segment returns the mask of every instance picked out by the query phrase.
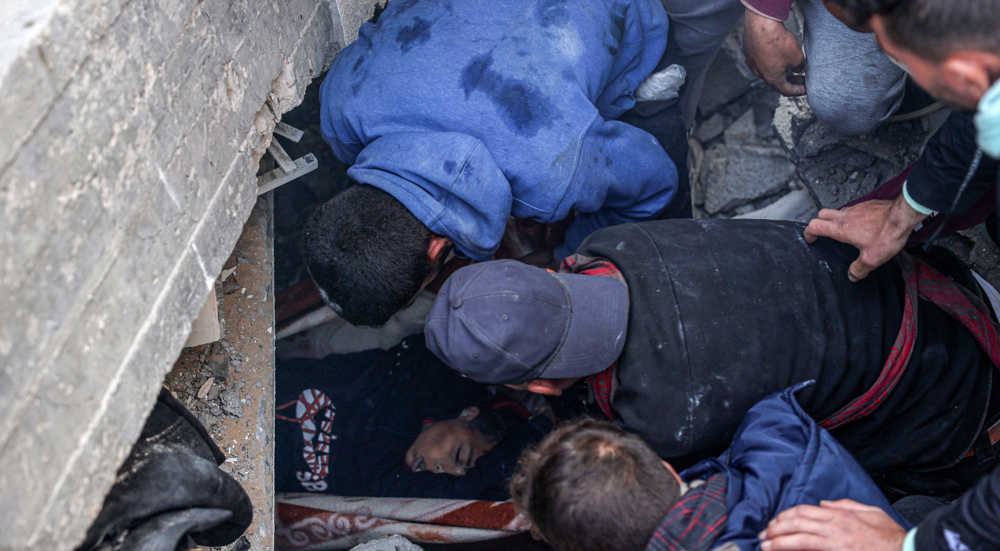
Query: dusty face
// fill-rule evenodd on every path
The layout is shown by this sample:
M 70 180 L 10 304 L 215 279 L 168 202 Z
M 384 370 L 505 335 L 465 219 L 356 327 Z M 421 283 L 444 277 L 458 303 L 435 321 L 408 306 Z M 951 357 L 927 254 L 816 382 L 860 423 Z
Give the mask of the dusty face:
M 440 421 L 426 425 L 405 455 L 405 460 L 410 469 L 415 472 L 428 471 L 462 476 L 475 465 L 476 460 L 492 448 L 494 444 L 469 422 L 478 415 L 479 411 L 477 407 L 468 407 L 457 418 Z

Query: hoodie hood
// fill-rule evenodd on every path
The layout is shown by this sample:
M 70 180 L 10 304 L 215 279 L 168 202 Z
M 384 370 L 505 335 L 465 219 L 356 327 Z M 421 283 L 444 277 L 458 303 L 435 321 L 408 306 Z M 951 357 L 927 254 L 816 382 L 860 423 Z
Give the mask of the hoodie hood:
M 348 175 L 357 182 L 374 186 L 390 194 L 398 200 L 434 233 L 449 238 L 463 255 L 478 261 L 488 260 L 498 248 L 511 210 L 512 198 L 510 185 L 484 144 L 478 139 L 467 134 L 450 132 L 421 132 L 413 131 L 388 134 L 373 141 L 362 150 Z

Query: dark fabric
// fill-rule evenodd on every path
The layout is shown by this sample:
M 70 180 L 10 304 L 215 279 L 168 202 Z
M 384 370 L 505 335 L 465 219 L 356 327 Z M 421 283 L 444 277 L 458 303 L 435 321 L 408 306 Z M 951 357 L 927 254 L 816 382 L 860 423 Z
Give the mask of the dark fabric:
M 728 521 L 714 545 L 734 544 L 741 550 L 757 550 L 759 545 L 758 534 L 781 511 L 801 504 L 818 505 L 821 500 L 849 499 L 881 508 L 905 528 L 910 526 L 891 506 L 855 459 L 826 431 L 820 428 L 796 402 L 795 392 L 810 383 L 806 383 L 765 398 L 748 412 L 728 451 L 717 459 L 709 459 L 681 473 L 684 480 L 708 479 L 720 473 L 725 475 L 728 484 L 726 492 Z
M 123 464 L 98 516 L 78 550 L 95 549 L 105 544 L 116 550 L 170 551 L 190 548 L 192 543 L 202 546 L 219 546 L 233 543 L 252 522 L 252 504 L 240 484 L 217 466 L 226 459 L 202 425 L 165 389 L 161 389 L 158 400 L 129 456 Z
M 690 180 L 687 165 L 689 150 L 687 135 L 687 127 L 684 121 L 679 99 L 675 98 L 669 100 L 647 101 L 637 102 L 634 107 L 622 115 L 619 120 L 645 131 L 654 136 L 666 152 L 677 169 L 677 187 L 674 197 L 664 211 L 660 213 L 659 219 L 684 218 L 691 218 L 693 214 Z
M 963 551 L 967 550 L 984 551 L 1000 549 L 1000 483 L 1000 466 L 989 475 L 985 477 L 972 489 L 955 502 L 931 513 L 918 526 L 914 542 L 916 551 Z
M 647 551 L 706 551 L 710 549 L 726 527 L 728 517 L 727 496 L 727 482 L 725 473 L 719 473 L 711 476 L 702 484 L 692 488 L 682 496 L 666 515 L 647 545 Z
M 766 395 L 805 380 L 816 379 L 818 384 L 802 391 L 798 399 L 813 418 L 825 419 L 873 385 L 898 334 L 902 312 L 902 282 L 896 266 L 884 266 L 856 285 L 846 280 L 847 267 L 858 255 L 855 248 L 824 238 L 809 246 L 802 237 L 803 224 L 744 220 L 672 220 L 620 226 L 598 231 L 577 250 L 584 255 L 607 258 L 619 268 L 628 282 L 631 308 L 625 346 L 617 364 L 619 387 L 612 402 L 622 424 L 642 437 L 661 455 L 682 466 L 724 450 L 747 410 Z M 957 461 L 975 438 L 985 410 L 991 368 L 969 332 L 934 306 L 920 300 L 917 335 L 910 367 L 880 408 L 864 419 L 844 426 L 833 432 L 868 470 L 877 474 L 899 466 L 942 467 Z
M 523 447 L 542 438 L 552 423 L 542 415 L 513 429 L 502 442 L 480 458 L 464 477 L 407 470 L 403 456 L 420 431 L 425 419 L 440 419 L 457 416 L 464 407 L 485 403 L 493 398 L 485 386 L 459 376 L 428 351 L 421 335 L 410 337 L 389 351 L 375 350 L 354 354 L 328 357 L 320 360 L 300 359 L 279 363 L 276 373 L 277 399 L 275 478 L 277 492 L 318 492 L 346 496 L 451 498 L 501 500 L 506 498 L 505 482 L 510 476 Z M 313 423 L 295 421 L 306 417 L 296 410 L 304 396 L 300 412 L 306 410 L 308 402 L 322 405 L 313 409 Z
M 975 137 L 977 133 L 972 120 L 974 113 L 970 111 L 955 111 L 930 140 L 914 166 L 908 180 L 907 188 L 911 197 L 921 205 L 938 212 L 958 214 L 966 213 L 982 199 L 996 208 L 996 194 L 987 194 L 996 184 L 1000 162 L 983 154 L 978 168 L 956 204 L 955 199 L 969 169 L 977 149 Z
M 883 369 L 874 385 L 863 394 L 821 423 L 824 428 L 831 429 L 866 416 L 876 409 L 892 391 L 906 370 L 912 354 L 917 331 L 917 298 L 921 297 L 947 313 L 966 328 L 977 341 L 994 366 L 1000 367 L 1000 335 L 991 310 L 981 298 L 943 275 L 921 259 L 912 257 L 905 251 L 893 258 L 901 270 L 905 288 L 904 310 L 901 328 Z
M 948 504 L 948 501 L 933 497 L 920 495 L 910 495 L 902 498 L 893 503 L 893 508 L 904 518 L 909 522 L 914 525 L 918 524 L 922 521 L 932 512 Z

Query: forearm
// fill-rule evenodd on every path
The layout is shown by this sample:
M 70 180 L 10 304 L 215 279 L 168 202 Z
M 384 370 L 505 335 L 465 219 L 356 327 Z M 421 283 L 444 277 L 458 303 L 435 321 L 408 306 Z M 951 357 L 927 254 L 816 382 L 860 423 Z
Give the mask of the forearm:
M 999 162 L 986 156 L 980 158 L 977 166 L 973 167 L 976 155 L 975 130 L 970 112 L 956 112 L 949 117 L 943 127 L 931 138 L 908 178 L 905 189 L 913 200 L 928 209 L 945 213 L 962 214 L 975 204 L 979 199 L 995 185 Z M 964 189 L 961 185 L 968 179 Z

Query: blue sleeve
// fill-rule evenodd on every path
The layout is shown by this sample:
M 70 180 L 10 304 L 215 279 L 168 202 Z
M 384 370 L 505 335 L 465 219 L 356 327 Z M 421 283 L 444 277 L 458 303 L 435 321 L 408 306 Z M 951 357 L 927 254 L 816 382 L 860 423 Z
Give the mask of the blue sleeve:
M 646 132 L 623 122 L 598 120 L 590 129 L 585 137 L 577 170 L 570 188 L 574 194 L 571 207 L 579 213 L 567 232 L 565 244 L 557 249 L 557 253 L 568 257 L 592 232 L 604 227 L 653 219 L 666 208 L 675 195 L 678 179 L 677 168 L 655 138 Z

